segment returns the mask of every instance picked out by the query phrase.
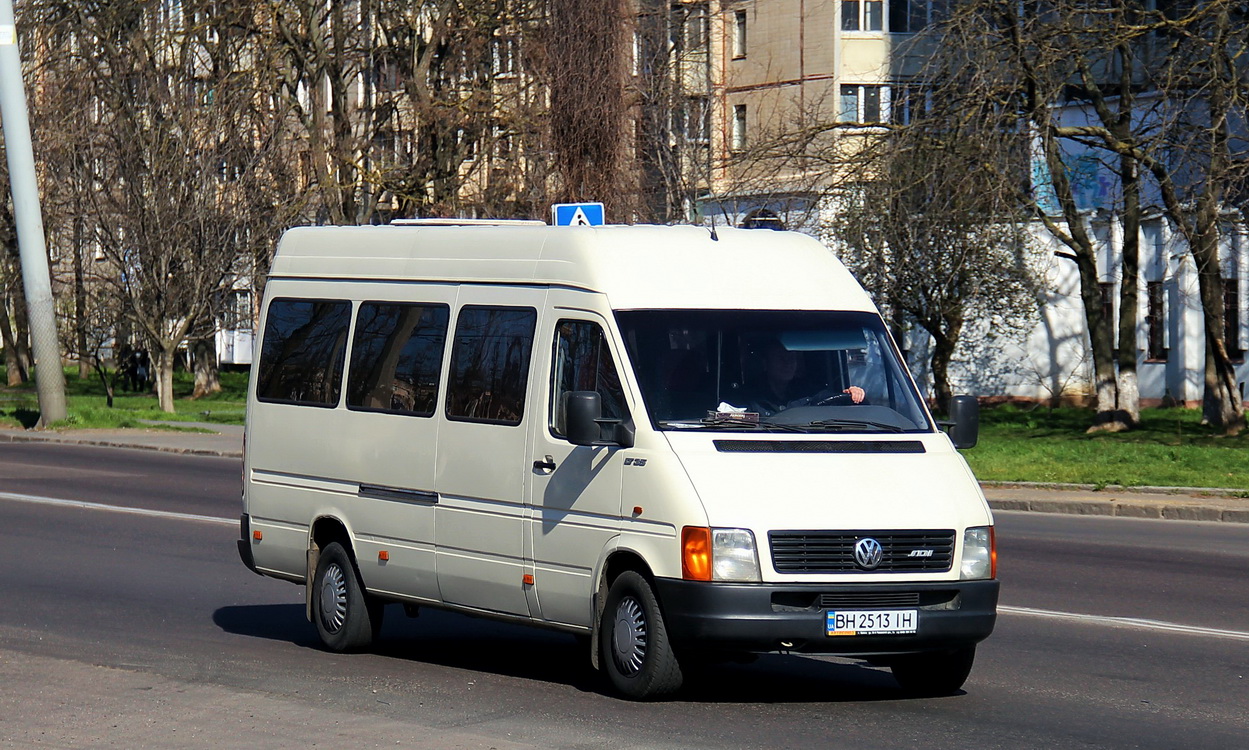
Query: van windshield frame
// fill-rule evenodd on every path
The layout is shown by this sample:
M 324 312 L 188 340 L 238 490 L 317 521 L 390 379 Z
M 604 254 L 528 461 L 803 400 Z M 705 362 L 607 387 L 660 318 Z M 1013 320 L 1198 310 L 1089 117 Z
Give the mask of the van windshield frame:
M 615 316 L 648 415 L 655 429 L 669 431 L 699 429 L 748 432 L 773 431 L 798 432 L 918 433 L 935 431 L 935 424 L 882 321 L 876 313 L 852 311 L 649 309 L 616 311 Z

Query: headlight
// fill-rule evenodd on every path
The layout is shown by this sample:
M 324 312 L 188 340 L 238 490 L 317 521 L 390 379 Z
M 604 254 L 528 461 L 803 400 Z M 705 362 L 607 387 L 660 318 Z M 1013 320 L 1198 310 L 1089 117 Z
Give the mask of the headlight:
M 723 581 L 759 581 L 760 573 L 754 538 L 751 531 L 744 529 L 716 529 L 712 528 L 712 547 L 713 579 Z
M 992 526 L 969 527 L 964 532 L 960 580 L 993 579 L 996 575 L 996 555 L 994 530 Z
M 684 527 L 682 531 L 682 575 L 685 580 L 757 582 L 761 577 L 753 534 L 747 529 L 727 529 L 700 527 Z

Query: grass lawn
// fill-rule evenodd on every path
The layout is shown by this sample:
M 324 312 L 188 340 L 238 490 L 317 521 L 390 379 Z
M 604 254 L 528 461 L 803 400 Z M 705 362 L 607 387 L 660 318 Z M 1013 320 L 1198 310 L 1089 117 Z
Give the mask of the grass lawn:
M 95 374 L 88 380 L 79 379 L 77 367 L 65 370 L 68 419 L 50 426 L 55 429 L 116 428 L 149 428 L 139 420 L 205 422 L 242 425 L 244 419 L 248 373 L 244 372 L 222 372 L 220 376 L 223 391 L 194 401 L 189 398 L 193 390 L 193 375 L 185 372 L 174 372 L 175 415 L 160 411 L 155 392 L 137 393 L 122 391 L 118 383 L 112 408 L 108 407 L 104 386 Z M 35 426 L 39 413 L 36 385 L 32 375 L 31 382 L 15 387 L 0 387 L 0 425 L 19 428 Z M 4 368 L 0 366 L 0 383 L 6 382 Z
M 977 476 L 981 480 L 1080 483 L 1097 485 L 1218 487 L 1249 490 L 1249 430 L 1234 438 L 1220 437 L 1200 424 L 1200 411 L 1185 409 L 1148 409 L 1142 411 L 1142 427 L 1125 433 L 1084 433 L 1094 417 L 1091 410 L 1070 408 L 1030 410 L 1009 405 L 982 409 L 979 446 L 963 453 Z

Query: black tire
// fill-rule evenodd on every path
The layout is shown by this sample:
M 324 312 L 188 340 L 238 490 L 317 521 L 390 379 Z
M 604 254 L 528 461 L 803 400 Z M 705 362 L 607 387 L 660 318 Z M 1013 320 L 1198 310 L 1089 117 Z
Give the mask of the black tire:
M 351 556 L 339 542 L 332 542 L 320 552 L 313 582 L 313 616 L 321 641 L 327 649 L 337 652 L 359 651 L 370 646 L 381 628 L 383 605 L 365 594 L 361 578 Z
M 891 662 L 891 670 L 897 682 L 907 693 L 918 696 L 933 697 L 953 694 L 961 688 L 969 676 L 975 657 L 975 645 L 950 651 L 924 653 L 898 657 Z
M 616 578 L 609 590 L 600 622 L 600 662 L 615 689 L 630 699 L 645 700 L 667 696 L 679 689 L 683 680 L 682 670 L 667 635 L 659 603 L 649 582 L 641 575 L 633 571 L 625 571 Z

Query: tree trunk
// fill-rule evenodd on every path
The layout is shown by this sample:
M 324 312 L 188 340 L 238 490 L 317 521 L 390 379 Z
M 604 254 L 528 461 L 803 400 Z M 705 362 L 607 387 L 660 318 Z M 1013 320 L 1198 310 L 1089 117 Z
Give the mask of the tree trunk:
M 0 336 L 2 334 L 7 375 L 7 385 L 12 387 L 28 381 L 28 369 L 15 339 L 9 316 L 7 298 L 4 298 L 3 308 L 0 312 Z
M 1139 291 L 1139 246 L 1141 211 L 1139 200 L 1139 179 L 1138 165 L 1134 159 L 1123 157 L 1120 161 L 1124 199 L 1122 257 L 1122 273 L 1120 293 L 1120 313 L 1118 337 L 1118 420 L 1130 427 L 1137 425 L 1140 419 L 1139 390 L 1137 367 L 1137 351 Z
M 87 334 L 87 297 L 84 274 L 83 261 L 84 232 L 83 220 L 80 215 L 73 220 L 73 254 L 75 320 L 78 360 L 79 378 L 84 380 L 89 379 L 92 367 L 88 353 Z M 109 393 L 109 405 L 112 406 L 112 394 Z
M 191 398 L 197 399 L 209 394 L 221 392 L 222 388 L 220 384 L 218 362 L 212 339 L 196 339 L 192 345 L 192 365 L 194 373 L 194 389 Z
M 18 283 L 12 291 L 13 299 L 13 337 L 15 352 L 20 361 L 19 365 L 22 373 L 21 382 L 28 382 L 31 368 L 34 364 L 30 346 L 29 333 L 28 310 L 22 285 Z
M 1066 169 L 1050 112 L 1046 109 L 1034 117 L 1034 122 L 1042 131 L 1042 144 L 1054 191 L 1067 225 L 1068 245 L 1073 251 L 1071 256 L 1077 266 L 1080 283 L 1080 294 L 1084 310 L 1094 368 L 1094 388 L 1097 412 L 1095 422 L 1090 431 L 1110 430 L 1115 431 L 1126 428 L 1116 417 L 1117 392 L 1110 322 L 1103 313 L 1102 298 L 1094 247 L 1075 200 L 1074 194 Z
M 956 344 L 956 342 L 944 336 L 935 336 L 933 353 L 931 359 L 931 365 L 934 387 L 935 411 L 944 414 L 948 412 L 948 407 L 953 394 L 949 382 L 948 370 Z
M 160 409 L 168 413 L 175 413 L 173 393 L 173 375 L 176 356 L 176 343 L 172 346 L 167 347 L 162 345 L 158 350 L 154 364 L 155 370 L 157 392 Z

